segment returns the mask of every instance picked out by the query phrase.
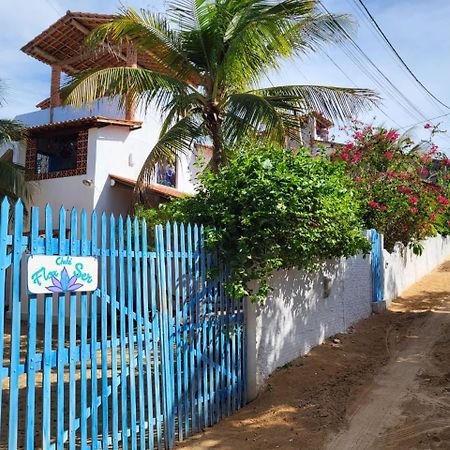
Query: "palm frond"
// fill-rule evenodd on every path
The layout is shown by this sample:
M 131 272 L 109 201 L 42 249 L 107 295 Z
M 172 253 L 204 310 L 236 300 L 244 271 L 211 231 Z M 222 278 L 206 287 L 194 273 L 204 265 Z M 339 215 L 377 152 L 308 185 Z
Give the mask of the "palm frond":
M 281 60 L 298 55 L 307 51 L 317 49 L 324 44 L 342 42 L 351 32 L 353 24 L 348 15 L 333 15 L 317 13 L 315 9 L 316 2 L 303 0 L 287 0 L 280 2 L 249 2 L 245 13 L 239 11 L 237 20 L 232 20 L 227 31 L 227 50 L 224 60 L 225 71 L 233 76 L 232 82 L 244 86 L 251 86 L 256 84 L 263 73 L 271 69 L 278 69 Z
M 21 166 L 8 161 L 2 160 L 0 158 L 0 197 L 6 196 L 14 200 L 20 198 L 24 201 L 25 205 L 29 204 L 31 202 L 32 194 L 35 188 L 34 184 L 26 181 L 26 170 Z
M 254 90 L 249 92 L 268 98 L 272 102 L 281 102 L 290 104 L 297 112 L 305 114 L 315 111 L 322 113 L 331 120 L 342 121 L 349 118 L 355 117 L 356 114 L 362 111 L 368 110 L 378 103 L 380 98 L 374 91 L 367 89 L 338 87 L 330 86 L 304 85 L 288 85 Z
M 160 137 L 164 135 L 174 124 L 184 117 L 195 114 L 200 114 L 206 106 L 206 100 L 204 96 L 196 92 L 186 95 L 179 95 L 173 96 L 172 100 L 166 105 L 162 112 L 165 117 L 160 132 Z
M 120 108 L 124 108 L 127 99 L 139 102 L 144 106 L 149 106 L 154 100 L 159 109 L 169 102 L 173 95 L 185 94 L 193 89 L 181 81 L 167 75 L 140 68 L 121 67 L 97 69 L 87 71 L 74 76 L 62 90 L 62 95 L 66 103 L 79 107 L 85 104 L 91 104 L 99 98 L 117 99 Z
M 7 142 L 12 142 L 21 140 L 23 131 L 23 125 L 19 122 L 15 120 L 11 119 L 0 119 L 0 144 Z
M 242 139 L 250 137 L 254 137 L 259 134 L 263 134 L 267 140 L 283 144 L 286 134 L 285 124 L 275 105 L 270 102 L 266 97 L 252 93 L 230 95 L 226 108 L 226 115 L 223 125 L 225 141 L 230 144 L 234 145 Z
M 122 10 L 114 21 L 99 25 L 87 38 L 86 43 L 92 47 L 112 42 L 121 44 L 131 41 L 139 51 L 147 53 L 157 65 L 161 67 L 161 72 L 166 73 L 173 77 L 183 81 L 190 81 L 195 85 L 200 83 L 202 79 L 201 75 L 187 57 L 181 45 L 178 33 L 170 27 L 168 21 L 162 15 L 143 10 L 139 13 L 134 9 L 130 7 Z
M 146 185 L 151 184 L 153 179 L 155 168 L 158 161 L 165 160 L 174 163 L 177 157 L 190 151 L 196 138 L 201 138 L 205 132 L 204 124 L 197 120 L 195 116 L 189 116 L 181 119 L 176 123 L 162 136 L 151 150 L 143 165 L 136 184 L 135 193 L 139 195 L 144 190 Z

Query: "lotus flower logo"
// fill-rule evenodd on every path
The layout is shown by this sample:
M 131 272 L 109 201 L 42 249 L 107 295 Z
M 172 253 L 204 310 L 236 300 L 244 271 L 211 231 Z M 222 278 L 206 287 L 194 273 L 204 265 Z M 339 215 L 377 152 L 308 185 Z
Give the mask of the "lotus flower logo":
M 66 268 L 64 267 L 60 275 L 60 280 L 56 277 L 51 278 L 53 285 L 49 286 L 46 286 L 46 289 L 51 292 L 58 293 L 71 292 L 80 288 L 84 285 L 77 282 L 77 277 L 75 276 L 70 277 L 68 273 Z

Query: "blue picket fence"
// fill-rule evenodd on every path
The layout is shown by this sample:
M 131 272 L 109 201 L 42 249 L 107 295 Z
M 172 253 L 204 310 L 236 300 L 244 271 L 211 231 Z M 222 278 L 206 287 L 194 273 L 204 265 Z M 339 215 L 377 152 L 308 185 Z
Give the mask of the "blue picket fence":
M 382 250 L 383 252 L 382 236 L 373 228 L 370 232 L 370 236 L 372 248 L 371 255 L 372 284 L 372 300 L 375 302 L 381 302 L 384 298 L 384 285 L 382 261 Z
M 205 249 L 204 227 L 172 223 L 157 227 L 149 234 L 145 222 L 135 219 L 93 214 L 60 208 L 57 224 L 53 222 L 53 211 L 49 205 L 45 210 L 45 222 L 41 228 L 38 208 L 32 208 L 30 216 L 24 217 L 23 205 L 19 200 L 12 208 L 5 199 L 1 205 L 0 222 L 0 377 L 0 448 L 49 449 L 134 449 L 172 448 L 176 440 L 182 440 L 212 425 L 241 407 L 246 401 L 245 322 L 243 303 L 229 298 L 224 290 L 225 272 L 219 265 L 216 254 Z M 25 284 L 27 259 L 28 255 L 96 256 L 99 269 L 99 286 L 94 292 L 28 294 Z

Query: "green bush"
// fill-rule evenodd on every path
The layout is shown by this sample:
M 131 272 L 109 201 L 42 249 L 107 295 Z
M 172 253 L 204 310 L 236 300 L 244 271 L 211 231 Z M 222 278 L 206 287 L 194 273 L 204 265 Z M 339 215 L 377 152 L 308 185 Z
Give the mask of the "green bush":
M 281 148 L 249 147 L 239 151 L 217 175 L 207 171 L 201 175 L 202 186 L 196 196 L 172 202 L 156 211 L 142 209 L 137 213 L 153 222 L 167 219 L 188 222 L 207 224 L 207 244 L 219 247 L 220 258 L 231 269 L 231 277 L 226 288 L 236 298 L 249 296 L 254 300 L 264 300 L 269 290 L 267 280 L 273 270 L 296 267 L 311 270 L 317 269 L 320 262 L 330 258 L 353 255 L 371 250 L 369 244 L 362 233 L 359 205 L 352 187 L 352 181 L 343 172 L 343 168 L 323 158 L 313 159 L 306 150 L 296 154 Z M 250 291 L 247 284 L 254 280 L 259 281 L 257 291 Z

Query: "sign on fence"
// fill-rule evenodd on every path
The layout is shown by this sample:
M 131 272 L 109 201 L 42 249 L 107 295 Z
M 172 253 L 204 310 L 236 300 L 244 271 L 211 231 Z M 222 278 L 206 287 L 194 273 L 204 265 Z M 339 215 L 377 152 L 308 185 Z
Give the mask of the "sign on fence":
M 37 294 L 60 293 L 80 291 L 86 292 L 93 291 L 97 288 L 98 280 L 98 268 L 97 259 L 92 257 L 55 256 L 43 255 L 29 256 L 27 264 L 27 283 L 29 292 Z

